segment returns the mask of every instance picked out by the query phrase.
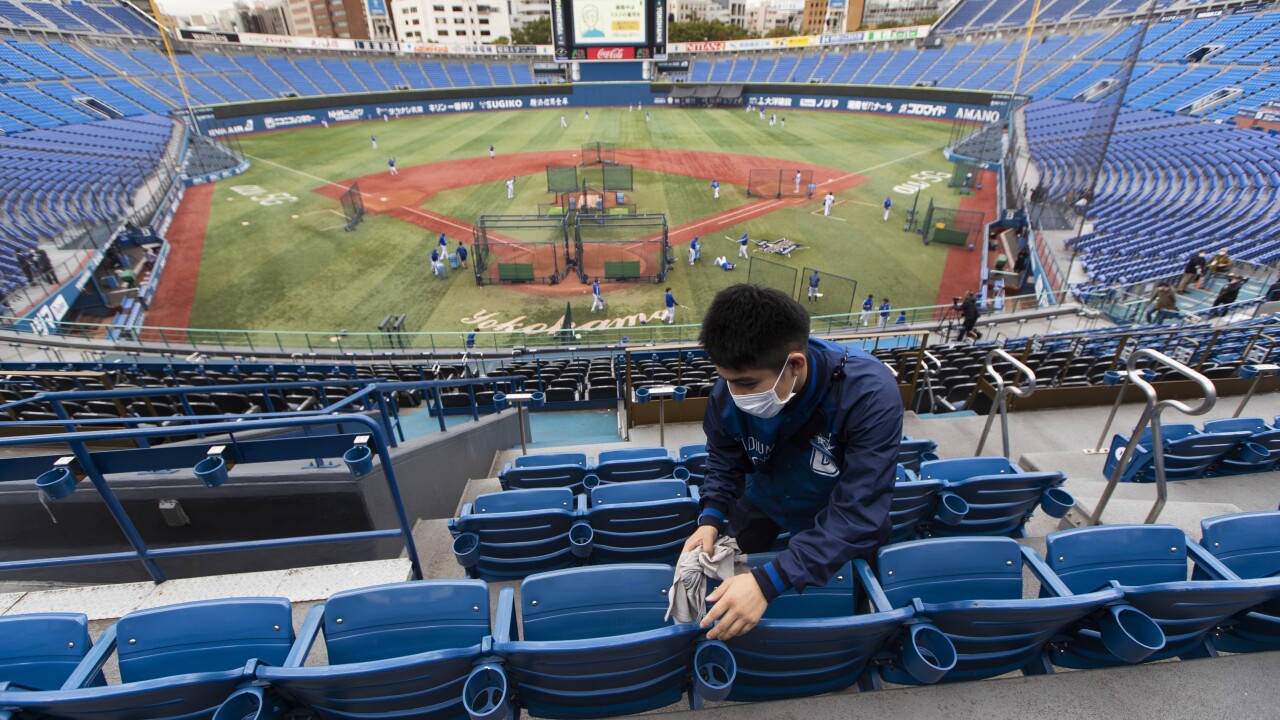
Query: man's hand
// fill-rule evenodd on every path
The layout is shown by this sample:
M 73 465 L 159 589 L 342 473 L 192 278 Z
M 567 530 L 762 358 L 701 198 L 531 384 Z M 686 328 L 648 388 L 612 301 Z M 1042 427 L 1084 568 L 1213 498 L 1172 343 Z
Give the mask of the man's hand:
M 707 633 L 707 638 L 711 640 L 728 640 L 748 632 L 753 629 L 767 608 L 768 604 L 753 575 L 748 573 L 734 576 L 719 586 L 707 599 L 714 604 L 699 626 L 706 628 L 719 619 L 718 624 Z
M 682 549 L 681 554 L 686 553 L 699 547 L 708 555 L 712 555 L 714 546 L 718 538 L 719 532 L 714 526 L 709 525 L 705 525 L 698 528 L 698 530 L 687 540 Z

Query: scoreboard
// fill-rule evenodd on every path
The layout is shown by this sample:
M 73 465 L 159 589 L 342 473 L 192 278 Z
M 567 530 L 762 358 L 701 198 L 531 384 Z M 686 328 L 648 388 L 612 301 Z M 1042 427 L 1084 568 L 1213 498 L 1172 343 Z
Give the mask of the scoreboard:
M 552 0 L 552 30 L 555 59 L 560 62 L 584 60 L 661 60 L 666 58 L 667 30 L 667 0 Z

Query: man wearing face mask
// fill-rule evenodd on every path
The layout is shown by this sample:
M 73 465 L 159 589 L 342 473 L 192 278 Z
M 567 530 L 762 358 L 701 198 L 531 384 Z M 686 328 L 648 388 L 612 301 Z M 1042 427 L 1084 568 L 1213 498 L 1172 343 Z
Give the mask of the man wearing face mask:
M 772 599 L 787 590 L 825 585 L 839 568 L 854 558 L 871 559 L 890 534 L 889 512 L 903 421 L 903 407 L 894 377 L 883 364 L 868 354 L 809 336 L 810 320 L 803 306 L 778 290 L 739 284 L 718 292 L 704 317 L 699 339 L 721 378 L 712 389 L 703 423 L 708 454 L 698 529 L 685 544 L 683 553 L 701 547 L 709 553 L 722 532 L 736 538 L 744 553 L 768 551 L 781 533 L 791 532 L 789 547 L 767 564 L 727 580 L 707 598 L 714 604 L 701 625 L 719 624 L 707 633 L 710 639 L 729 639 L 753 629 Z

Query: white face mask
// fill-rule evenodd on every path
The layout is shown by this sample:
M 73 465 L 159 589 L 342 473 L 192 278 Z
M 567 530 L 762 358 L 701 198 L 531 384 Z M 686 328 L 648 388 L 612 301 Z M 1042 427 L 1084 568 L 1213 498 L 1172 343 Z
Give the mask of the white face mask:
M 795 396 L 794 387 L 796 378 L 793 377 L 793 383 L 792 390 L 785 399 L 780 399 L 776 392 L 777 387 L 786 371 L 787 365 L 784 366 L 773 386 L 768 390 L 762 392 L 742 395 L 730 394 L 737 407 L 744 412 L 762 418 L 771 418 L 777 415 L 790 400 Z

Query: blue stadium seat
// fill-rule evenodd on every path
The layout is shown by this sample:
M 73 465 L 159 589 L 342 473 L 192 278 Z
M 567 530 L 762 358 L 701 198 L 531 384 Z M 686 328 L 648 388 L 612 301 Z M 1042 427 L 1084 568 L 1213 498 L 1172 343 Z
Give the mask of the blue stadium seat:
M 888 543 L 896 543 L 919 538 L 925 532 L 936 512 L 940 496 L 944 488 L 944 483 L 938 480 L 922 481 L 910 470 L 899 463 L 896 473 L 893 498 L 890 510 L 891 534 Z
M 449 526 L 454 538 L 455 555 L 471 577 L 494 581 L 518 579 L 533 573 L 570 567 L 579 561 L 571 544 L 571 532 L 578 521 L 573 493 L 565 487 L 484 494 L 464 506 L 459 517 L 450 521 Z M 578 532 L 590 533 L 586 523 L 582 523 Z
M 1203 477 L 1209 467 L 1228 455 L 1242 442 L 1254 434 L 1246 430 L 1227 432 L 1203 433 L 1190 423 L 1162 424 L 1166 476 L 1169 481 Z M 1135 453 L 1119 479 L 1123 482 L 1155 482 L 1154 454 L 1151 431 L 1148 427 L 1135 449 Z M 1115 434 L 1103 471 L 1103 477 L 1110 477 L 1130 439 L 1127 435 Z
M 928 620 L 954 642 L 957 659 L 954 669 L 947 673 L 944 682 L 989 678 L 1008 673 L 1041 674 L 1052 671 L 1049 661 L 1050 642 L 1055 647 L 1085 619 L 1100 612 L 1109 617 L 1103 609 L 1122 600 L 1121 591 L 1107 587 L 1076 594 L 1059 591 L 1058 596 L 1023 598 L 1023 565 L 1040 581 L 1042 588 L 1060 583 L 1034 552 L 1009 538 L 931 538 L 885 547 L 879 553 L 875 578 L 884 592 L 871 591 L 873 607 L 879 612 L 915 606 L 916 616 Z M 882 670 L 886 681 L 904 684 L 918 683 L 896 663 Z M 1131 625 L 1142 625 L 1144 620 L 1126 608 Z M 1159 630 L 1147 620 L 1145 625 L 1159 641 Z
M 1062 517 L 1074 504 L 1074 499 L 1061 487 L 1066 480 L 1061 472 L 1026 472 L 1004 457 L 973 457 L 927 461 L 921 464 L 920 476 L 922 480 L 942 480 L 945 484 L 945 493 L 960 497 L 968 508 L 962 513 L 936 516 L 930 532 L 935 535 L 979 535 L 1023 537 L 1025 524 L 1038 506 L 1053 517 Z M 958 502 L 952 509 L 961 509 Z
M 696 531 L 699 511 L 699 496 L 696 486 L 687 486 L 683 481 L 671 479 L 638 481 L 600 486 L 591 492 L 590 498 L 579 496 L 580 509 L 592 531 L 592 548 L 590 557 L 593 563 L 677 563 L 683 543 Z
M 682 445 L 678 451 L 678 463 L 690 473 L 690 482 L 700 486 L 705 476 L 705 468 L 707 455 L 705 443 Z
M 737 664 L 737 674 L 729 701 L 765 701 L 807 696 L 842 690 L 858 682 L 863 689 L 877 687 L 880 678 L 873 664 L 898 652 L 895 643 L 904 631 L 904 624 L 915 615 L 912 607 L 860 614 L 856 610 L 854 568 L 846 563 L 825 586 L 807 588 L 803 596 L 790 589 L 773 600 L 754 629 L 727 642 Z M 946 658 L 954 659 L 954 647 L 939 633 L 932 633 L 917 641 L 922 644 L 938 643 L 927 648 L 936 658 L 943 658 L 945 672 Z M 915 679 L 923 685 L 937 680 L 933 673 Z
M 1125 601 L 1158 622 L 1168 640 L 1164 648 L 1150 655 L 1149 660 L 1208 657 L 1216 654 L 1211 635 L 1235 616 L 1280 596 L 1280 578 L 1241 580 L 1176 527 L 1162 525 L 1086 527 L 1054 533 L 1046 539 L 1049 565 L 1073 593 L 1091 593 L 1112 588 L 1123 592 Z M 1055 664 L 1077 668 L 1107 667 L 1121 662 L 1086 629 L 1079 630 L 1069 646 L 1053 655 Z M 1194 560 L 1195 575 L 1188 581 L 1188 560 Z
M 506 674 L 521 707 L 533 716 L 552 718 L 594 718 L 631 714 L 664 707 L 680 700 L 687 693 L 695 709 L 705 700 L 720 700 L 730 691 L 733 680 L 733 657 L 722 643 L 697 640 L 703 633 L 695 624 L 676 625 L 665 621 L 673 569 L 665 565 L 624 565 L 570 569 L 536 575 L 523 581 L 520 593 L 520 615 L 523 620 L 523 640 L 515 634 L 514 623 L 504 619 L 515 617 L 514 589 L 505 587 L 500 596 L 492 650 L 503 659 Z
M 584 453 L 548 453 L 550 454 L 530 455 L 517 458 L 514 463 L 507 463 L 499 474 L 498 478 L 504 489 L 568 488 L 575 493 L 582 492 L 583 479 L 587 472 L 587 459 Z
M 1202 538 L 1200 545 L 1237 576 L 1246 579 L 1263 579 L 1280 577 L 1280 511 L 1267 511 L 1232 514 L 1201 520 Z M 1262 604 L 1247 612 L 1237 615 L 1234 622 L 1213 638 L 1213 644 L 1220 650 L 1237 653 L 1280 649 L 1280 598 Z
M 648 480 L 672 477 L 676 464 L 665 448 L 632 448 L 628 449 L 603 451 L 599 455 L 595 466 L 591 467 L 591 473 L 596 475 L 602 483 L 612 483 L 636 480 Z
M 66 682 L 92 646 L 88 630 L 88 621 L 85 615 L 69 613 L 46 613 L 0 617 L 0 691 L 43 690 L 57 690 Z M 100 674 L 92 684 L 101 685 L 102 681 Z
M 0 693 L 0 706 L 18 706 L 18 716 L 51 717 L 67 720 L 146 720 L 206 718 L 244 682 L 252 678 L 257 662 L 276 665 L 284 663 L 294 639 L 290 601 L 283 598 L 242 598 L 196 602 L 136 611 L 108 627 L 60 691 Z M 90 685 L 114 652 L 122 683 L 118 685 L 94 686 Z
M 1280 429 L 1266 424 L 1262 418 L 1230 418 L 1204 422 L 1204 432 L 1210 434 L 1245 432 L 1251 433 L 1248 437 L 1244 437 L 1234 449 L 1222 458 L 1211 470 L 1216 474 L 1235 474 L 1271 471 L 1280 463 Z
M 920 439 L 904 436 L 901 442 L 899 451 L 898 462 L 914 472 L 919 472 L 921 461 L 934 460 L 938 458 L 934 452 L 937 448 L 937 443 L 929 439 Z
M 429 580 L 370 587 L 338 593 L 310 611 L 288 658 L 281 667 L 260 666 L 256 678 L 283 692 L 284 711 L 310 710 L 322 718 L 464 718 L 462 686 L 482 652 L 482 643 L 490 633 L 490 596 L 486 583 L 476 580 Z M 322 630 L 327 656 L 327 664 L 306 666 L 307 657 Z M 261 694 L 261 688 L 245 691 Z

